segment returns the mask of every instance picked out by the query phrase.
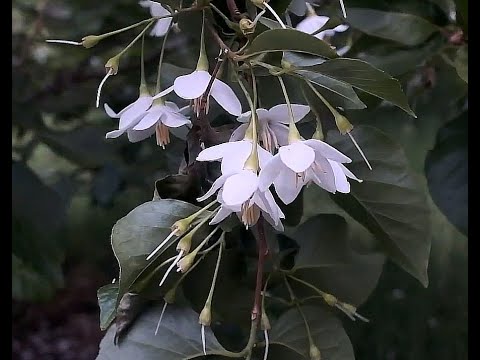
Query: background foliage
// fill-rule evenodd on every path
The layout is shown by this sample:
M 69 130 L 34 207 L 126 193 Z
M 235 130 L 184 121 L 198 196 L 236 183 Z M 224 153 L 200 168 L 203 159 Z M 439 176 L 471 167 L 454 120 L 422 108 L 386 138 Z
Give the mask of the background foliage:
M 308 246 L 309 225 L 341 240 L 345 225 L 354 230 L 356 250 L 374 249 L 377 245 L 370 232 L 388 244 L 385 250 L 395 262 L 426 284 L 425 269 L 407 261 L 421 252 L 417 247 L 410 249 L 409 242 L 422 243 L 431 238 L 429 285 L 427 289 L 397 265 L 387 260 L 377 285 L 344 293 L 351 302 L 360 304 L 376 288 L 360 309 L 361 314 L 372 320 L 369 324 L 351 322 L 345 317 L 340 317 L 353 345 L 356 359 L 459 359 L 467 356 L 467 238 L 468 234 L 467 187 L 468 46 L 467 1 L 433 0 L 347 0 L 348 22 L 354 30 L 351 34 L 353 46 L 346 56 L 364 60 L 398 78 L 417 117 L 412 117 L 402 110 L 363 92 L 358 95 L 368 109 L 346 111 L 355 127 L 354 133 L 377 170 L 370 175 L 347 139 L 331 131 L 326 139 L 353 158 L 352 170 L 366 182 L 352 186 L 352 194 L 331 198 L 319 189 L 308 188 L 303 195 L 304 209 L 301 228 L 287 230 L 286 236 Z M 133 1 L 15 0 L 13 4 L 12 53 L 13 88 L 12 107 L 12 230 L 12 291 L 14 316 L 25 321 L 23 314 L 36 303 L 55 302 L 60 294 L 75 286 L 63 276 L 80 265 L 92 268 L 107 280 L 117 276 L 116 262 L 110 247 L 110 234 L 114 223 L 137 206 L 151 200 L 155 181 L 178 171 L 183 151 L 183 143 L 176 138 L 166 151 L 159 151 L 153 140 L 130 145 L 125 138 L 106 142 L 104 134 L 115 127 L 115 122 L 94 106 L 96 88 L 104 72 L 104 62 L 130 41 L 131 34 L 120 34 L 91 49 L 49 46 L 42 41 L 47 38 L 79 39 L 88 34 L 98 34 L 128 25 L 146 17 L 146 12 Z M 109 80 L 104 92 L 104 100 L 117 110 L 137 97 L 139 47 L 122 60 L 120 73 Z M 198 40 L 190 30 L 199 24 L 185 24 L 184 35 L 171 36 L 165 56 L 169 65 L 164 68 L 165 83 L 171 82 L 174 76 L 188 72 L 196 63 Z M 327 286 L 329 277 L 368 276 L 368 268 L 359 275 L 356 266 L 372 262 L 363 258 L 353 259 L 349 269 L 332 268 L 330 274 L 317 274 L 311 258 L 299 251 L 293 273 L 301 279 L 309 276 Z M 154 69 L 160 52 L 161 40 L 148 38 L 147 68 Z M 338 15 L 338 1 L 323 1 L 325 14 Z M 391 207 L 384 207 L 386 188 L 392 184 L 399 185 L 396 190 L 388 192 Z M 210 116 L 217 125 L 226 122 L 215 107 Z M 386 213 L 398 221 L 393 223 L 386 218 L 372 222 L 368 217 Z M 195 304 L 196 290 L 184 296 L 191 299 L 197 312 L 201 310 L 202 300 Z M 411 191 L 410 177 L 422 185 L 414 195 Z M 360 204 L 366 213 L 356 218 L 351 210 Z M 275 335 L 275 326 L 272 331 L 273 341 L 282 344 L 290 340 Z M 279 103 L 273 90 L 271 99 L 265 98 L 266 106 Z M 428 235 L 416 224 L 431 223 Z M 163 181 L 160 190 L 170 192 L 176 190 Z M 404 173 L 404 167 L 409 169 L 405 182 L 395 183 Z M 278 320 L 295 327 L 295 319 Z M 312 319 L 317 315 L 310 307 L 306 309 Z M 335 319 L 325 325 L 337 329 Z M 429 256 L 426 244 L 422 254 Z

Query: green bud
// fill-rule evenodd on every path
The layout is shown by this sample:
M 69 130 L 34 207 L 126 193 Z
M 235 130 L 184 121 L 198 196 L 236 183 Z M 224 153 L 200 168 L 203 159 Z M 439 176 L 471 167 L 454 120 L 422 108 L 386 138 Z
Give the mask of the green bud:
M 335 120 L 337 127 L 342 135 L 344 135 L 350 132 L 353 128 L 353 126 L 346 117 L 338 113 L 336 113 L 335 116 Z
M 310 358 L 312 360 L 321 360 L 321 354 L 319 349 L 313 344 L 312 345 L 311 343 L 309 352 Z
M 102 40 L 102 38 L 101 36 L 93 35 L 88 35 L 90 36 L 83 37 L 82 40 L 81 45 L 86 48 L 91 48 L 95 46 L 98 42 Z
M 120 56 L 118 55 L 115 56 L 109 59 L 105 65 L 105 68 L 108 70 L 106 71 L 111 71 L 113 75 L 117 74 L 118 72 Z
M 324 140 L 324 136 L 321 123 L 319 119 L 317 119 L 317 122 L 316 129 L 312 137 L 312 139 L 314 139 L 322 141 Z
M 194 261 L 197 254 L 197 252 L 193 252 L 185 256 L 179 261 L 177 265 L 181 272 L 184 273 L 191 267 Z
M 176 294 L 176 287 L 172 287 L 164 296 L 164 301 L 168 304 L 172 304 L 175 302 Z
M 194 232 L 195 231 L 192 231 L 180 239 L 177 245 L 176 250 L 179 251 L 183 251 L 184 253 L 185 254 L 190 253 L 189 252 L 191 248 L 192 239 Z
M 211 322 L 211 313 L 210 304 L 207 303 L 201 312 L 199 316 L 199 324 L 203 325 L 204 326 L 210 326 Z
M 335 296 L 325 293 L 323 296 L 324 301 L 330 306 L 335 306 L 338 302 L 337 298 Z

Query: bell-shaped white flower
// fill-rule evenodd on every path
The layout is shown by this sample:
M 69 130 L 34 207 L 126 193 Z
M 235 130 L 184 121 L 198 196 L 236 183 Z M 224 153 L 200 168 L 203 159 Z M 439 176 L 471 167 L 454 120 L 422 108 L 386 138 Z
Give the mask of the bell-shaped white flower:
M 311 34 L 317 31 L 323 27 L 328 21 L 330 17 L 309 14 L 306 18 L 297 24 L 296 29 L 306 33 Z M 330 37 L 338 33 L 346 31 L 350 27 L 344 24 L 340 24 L 334 28 L 325 30 L 318 33 L 313 36 L 323 40 L 328 37 Z
M 288 106 L 285 104 L 279 104 L 267 110 L 262 108 L 256 110 L 258 122 L 258 132 L 259 139 L 263 147 L 268 151 L 272 153 L 281 146 L 288 144 L 288 125 L 290 121 Z M 238 121 L 243 123 L 231 135 L 230 141 L 235 141 L 244 138 L 251 115 L 251 111 L 248 111 L 236 119 Z M 295 123 L 298 122 L 306 116 L 310 110 L 309 106 L 298 104 L 291 104 Z
M 164 16 L 172 14 L 159 3 L 154 1 L 147 0 L 143 0 L 139 1 L 139 5 L 145 8 L 149 8 L 152 17 L 157 17 Z M 165 35 L 169 28 L 172 21 L 172 17 L 167 17 L 169 18 L 158 19 L 152 29 L 150 33 L 151 36 L 161 37 Z
M 337 191 L 344 193 L 350 192 L 350 185 L 346 177 L 361 181 L 342 164 L 348 163 L 352 160 L 331 146 L 319 140 L 313 139 L 296 141 L 286 146 L 281 147 L 278 152 L 262 169 L 259 176 L 259 191 L 265 191 L 273 183 L 277 194 L 282 201 L 286 204 L 293 202 L 298 195 L 303 186 L 312 182 L 326 190 L 333 193 Z
M 190 120 L 183 115 L 178 107 L 175 103 L 167 101 L 166 102 L 159 98 L 153 102 L 152 106 L 149 108 L 129 133 L 129 138 L 131 142 L 137 142 L 145 139 L 149 137 L 154 133 L 156 134 L 157 145 L 164 147 L 170 143 L 169 130 L 171 128 L 177 128 L 182 126 L 191 124 Z

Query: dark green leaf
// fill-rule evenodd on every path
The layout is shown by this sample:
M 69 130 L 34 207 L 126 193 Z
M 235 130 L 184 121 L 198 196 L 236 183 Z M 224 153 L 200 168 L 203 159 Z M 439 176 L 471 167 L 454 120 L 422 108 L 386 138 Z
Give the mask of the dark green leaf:
M 291 51 L 311 54 L 328 58 L 334 58 L 338 56 L 333 48 L 327 43 L 308 34 L 292 29 L 272 29 L 262 33 L 255 38 L 245 52 L 245 56 L 249 57 L 263 53 L 274 51 Z
M 468 45 L 464 45 L 458 49 L 456 55 L 454 62 L 455 67 L 458 74 L 461 79 L 468 83 Z
M 98 289 L 97 293 L 98 303 L 100 310 L 100 328 L 102 331 L 106 330 L 115 318 L 116 307 L 118 294 L 118 283 L 114 283 L 112 284 L 108 284 Z
M 170 228 L 174 222 L 189 215 L 199 209 L 195 206 L 178 200 L 162 199 L 145 203 L 139 206 L 117 222 L 113 228 L 112 233 L 112 247 L 120 267 L 119 294 L 118 302 L 123 295 L 132 286 L 136 279 L 148 265 L 155 263 L 155 259 L 147 262 L 146 258 L 160 243 L 171 232 Z
M 453 224 L 463 233 L 468 236 L 468 136 L 467 132 L 468 116 L 468 110 L 456 119 L 450 122 L 438 132 L 437 141 L 434 148 L 428 153 L 425 165 L 425 171 L 431 196 L 436 204 Z
M 360 60 L 343 58 L 329 60 L 319 65 L 308 68 L 309 71 L 314 71 L 321 75 L 335 79 L 351 85 L 355 88 L 359 89 L 375 96 L 388 101 L 399 107 L 411 115 L 415 116 L 408 103 L 408 99 L 402 91 L 399 81 L 393 78 L 389 75 L 365 62 Z
M 363 109 L 367 107 L 358 97 L 353 88 L 350 84 L 316 72 L 303 70 L 298 70 L 294 73 L 301 77 L 309 80 L 313 83 L 321 87 L 322 87 L 321 94 L 328 93 L 327 100 L 334 98 L 333 105 L 336 106 L 340 106 L 347 109 Z
M 348 13 L 347 22 L 353 27 L 369 35 L 391 40 L 399 42 L 406 45 L 413 46 L 423 43 L 426 40 L 435 32 L 439 31 L 438 27 L 424 19 L 415 15 L 402 13 L 387 12 L 371 9 L 353 8 L 349 8 Z
M 384 249 L 393 260 L 421 282 L 424 286 L 428 285 L 427 271 L 431 242 L 429 212 L 425 196 L 416 180 L 413 172 L 409 169 L 407 160 L 401 147 L 381 132 L 372 127 L 360 126 L 351 133 L 365 153 L 374 170 L 369 170 L 348 136 L 342 136 L 336 130 L 328 133 L 327 139 L 330 144 L 351 158 L 353 162 L 347 166 L 358 178 L 362 179 L 363 183 L 351 182 L 351 192 L 347 194 L 336 193 L 332 198 L 343 207 L 351 216 L 370 230 L 381 242 Z
M 314 344 L 320 351 L 322 359 L 329 360 L 354 360 L 354 355 L 351 343 L 340 321 L 329 312 L 321 308 L 306 306 L 301 307 L 307 321 Z M 270 334 L 270 343 L 273 345 L 279 345 L 287 348 L 302 356 L 297 359 L 310 359 L 309 353 L 310 345 L 304 321 L 302 316 L 296 308 L 293 308 L 281 315 L 273 325 Z M 293 360 L 297 358 L 288 358 Z
M 299 251 L 295 258 L 295 265 L 292 270 L 294 276 L 310 283 L 321 290 L 332 294 L 342 301 L 358 306 L 366 300 L 375 287 L 382 271 L 384 256 L 377 253 L 362 255 L 354 252 L 349 245 L 351 238 L 351 230 L 343 217 L 332 214 L 320 214 L 309 219 L 298 227 L 291 236 L 299 246 Z M 292 281 L 297 296 L 318 295 L 305 286 Z
M 187 308 L 180 308 L 174 305 L 168 305 L 158 331 L 158 335 L 154 334 L 162 308 L 161 306 L 153 308 L 142 314 L 122 341 L 118 346 L 113 343 L 116 330 L 116 326 L 112 325 L 101 342 L 97 360 L 130 360 L 134 359 L 149 360 L 186 360 L 195 358 L 203 355 L 201 336 L 201 327 L 198 322 L 198 314 Z M 226 353 L 209 328 L 205 328 L 205 334 L 207 354 L 220 354 Z
M 321 57 L 302 53 L 288 52 L 288 51 L 283 53 L 283 57 L 282 60 L 289 63 L 292 67 L 306 67 L 311 66 L 318 65 L 326 61 L 326 59 Z

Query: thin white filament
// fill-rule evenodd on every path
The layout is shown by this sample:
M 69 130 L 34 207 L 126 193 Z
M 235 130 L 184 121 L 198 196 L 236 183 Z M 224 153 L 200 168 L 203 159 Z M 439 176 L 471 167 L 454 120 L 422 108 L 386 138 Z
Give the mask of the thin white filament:
M 352 141 L 355 146 L 363 158 L 370 170 L 372 170 L 372 167 L 369 162 L 364 153 L 361 149 L 360 147 L 352 135 L 351 135 L 349 131 L 347 134 L 348 134 Z
M 146 259 L 147 261 L 149 260 L 163 247 L 172 237 L 176 235 L 177 231 L 178 230 L 175 230 L 171 232 L 163 242 L 154 249 Z
M 159 328 L 161 322 L 165 311 L 168 304 L 166 301 L 163 307 L 162 311 L 157 324 L 155 332 L 155 336 L 157 335 Z
M 343 0 L 339 0 L 340 4 L 342 9 L 343 15 L 346 19 L 347 16 L 346 11 L 343 1 Z
M 177 256 L 174 261 L 169 267 L 163 277 L 159 285 L 161 287 L 167 278 L 169 274 L 176 265 L 180 259 L 184 252 L 182 249 Z
M 269 348 L 269 341 L 268 332 L 265 328 L 264 332 L 265 344 L 264 360 L 267 360 L 268 356 Z
M 361 320 L 368 323 L 369 321 L 370 320 L 357 313 L 355 313 L 354 316 L 355 316 Z
M 206 326 L 202 325 L 201 330 L 201 336 L 203 348 L 204 355 L 207 355 L 206 350 L 205 332 L 205 327 Z
M 347 311 L 341 306 L 337 303 L 336 302 L 335 307 L 336 307 L 346 314 L 352 321 L 356 321 L 355 317 L 349 312 Z
M 53 43 L 66 44 L 71 45 L 80 46 L 83 44 L 80 42 L 78 42 L 66 40 L 46 40 L 47 43 Z
M 260 18 L 266 11 L 266 9 L 261 10 L 258 14 L 257 14 L 252 23 L 253 25 L 257 25 L 256 24 Z
M 264 2 L 263 4 L 272 14 L 280 24 L 284 30 L 285 28 L 286 30 L 286 26 L 285 25 L 278 15 L 270 5 L 267 4 L 269 3 Z
M 96 105 L 97 109 L 99 107 L 101 91 L 104 84 L 110 75 L 111 76 L 113 73 L 113 69 L 110 69 L 102 80 L 99 86 L 97 92 Z

